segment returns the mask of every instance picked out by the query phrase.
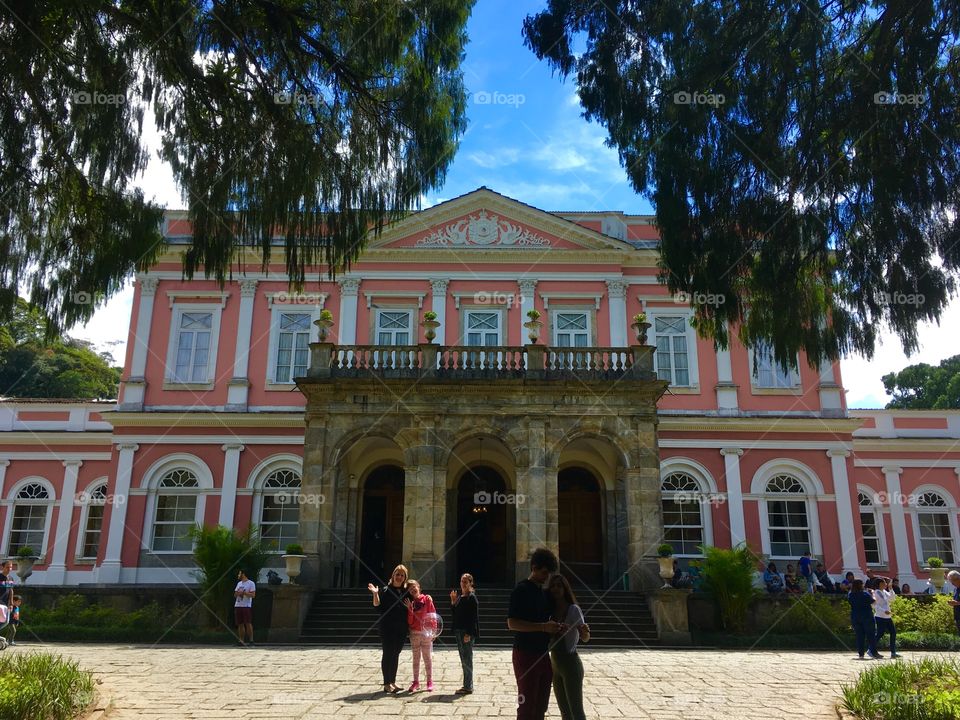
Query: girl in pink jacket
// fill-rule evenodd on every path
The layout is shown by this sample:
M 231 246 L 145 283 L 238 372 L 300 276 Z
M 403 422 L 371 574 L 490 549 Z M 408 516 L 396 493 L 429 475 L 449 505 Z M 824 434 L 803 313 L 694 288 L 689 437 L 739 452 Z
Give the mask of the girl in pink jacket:
M 436 610 L 431 596 L 422 593 L 419 582 L 411 579 L 408 583 L 408 592 L 409 598 L 404 601 L 408 609 L 408 619 L 413 657 L 413 680 L 408 692 L 416 692 L 420 690 L 419 676 L 421 654 L 425 665 L 427 683 L 426 687 L 427 691 L 433 691 L 432 672 L 432 645 L 438 629 Z

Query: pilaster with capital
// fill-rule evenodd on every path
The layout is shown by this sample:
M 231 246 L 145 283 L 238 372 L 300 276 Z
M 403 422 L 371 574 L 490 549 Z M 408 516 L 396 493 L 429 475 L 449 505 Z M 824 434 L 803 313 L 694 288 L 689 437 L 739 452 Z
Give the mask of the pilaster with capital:
M 518 286 L 520 293 L 520 311 L 518 322 L 520 333 L 520 343 L 524 344 L 526 336 L 526 330 L 523 324 L 528 321 L 527 313 L 535 308 L 535 290 L 537 283 L 536 279 L 523 278 L 518 281 Z
M 830 459 L 841 546 L 841 555 L 844 573 L 851 571 L 858 573 L 860 569 L 857 550 L 858 545 L 854 529 L 859 518 L 854 518 L 854 512 L 848 474 L 847 462 L 851 451 L 844 449 L 832 449 L 825 452 Z
M 440 346 L 444 345 L 447 336 L 446 315 L 446 308 L 447 292 L 449 281 L 446 279 L 430 279 L 432 297 L 431 298 L 431 310 L 437 315 L 436 319 L 440 324 L 438 339 Z
M 626 294 L 628 285 L 624 279 L 620 278 L 606 279 L 608 291 L 610 347 L 625 347 L 629 346 L 626 302 Z
M 303 564 L 303 575 L 297 580 L 302 584 L 313 584 L 322 587 L 331 587 L 333 579 L 333 566 L 332 561 L 335 556 L 336 537 L 334 531 L 334 520 L 336 468 L 325 463 L 327 431 L 326 418 L 319 415 L 308 414 L 305 426 L 303 472 L 301 484 L 298 538 L 307 556 Z
M 901 583 L 906 583 L 916 586 L 917 580 L 913 572 L 910 547 L 906 526 L 905 498 L 902 492 L 900 476 L 903 471 L 902 467 L 892 465 L 881 468 L 884 475 L 889 501 L 890 517 L 894 543 L 894 556 L 896 560 L 896 572 Z
M 731 538 L 731 547 L 735 547 L 746 541 L 743 493 L 740 469 L 740 458 L 743 454 L 743 449 L 738 447 L 725 447 L 720 450 L 724 460 L 725 472 L 725 479 Z
M 353 277 L 346 277 L 339 281 L 341 295 L 340 300 L 340 316 L 337 320 L 339 324 L 337 336 L 339 345 L 349 345 L 357 343 L 357 318 L 358 296 L 361 279 Z

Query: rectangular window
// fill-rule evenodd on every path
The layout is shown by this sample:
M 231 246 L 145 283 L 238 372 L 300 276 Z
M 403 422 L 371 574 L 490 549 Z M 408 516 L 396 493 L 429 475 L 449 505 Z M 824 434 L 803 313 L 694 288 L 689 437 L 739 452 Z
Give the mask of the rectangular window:
M 179 323 L 173 380 L 177 382 L 205 382 L 209 380 L 208 371 L 213 323 L 213 314 L 204 312 L 183 312 L 179 318 Z
M 465 318 L 465 344 L 471 346 L 497 346 L 501 344 L 500 313 L 495 311 L 466 311 Z
M 925 563 L 927 558 L 938 557 L 948 566 L 952 566 L 954 562 L 954 550 L 949 518 L 946 513 L 930 513 L 922 512 L 917 514 L 921 546 L 921 562 Z
M 588 314 L 583 312 L 559 312 L 554 315 L 554 345 L 558 347 L 587 347 L 589 343 L 590 332 Z
M 190 552 L 193 548 L 192 541 L 189 536 L 189 531 L 196 523 L 196 509 L 197 497 L 190 495 L 172 495 L 162 494 L 157 496 L 157 507 L 152 548 L 154 552 Z
M 863 542 L 865 553 L 865 557 L 867 565 L 882 565 L 881 548 L 876 516 L 873 511 L 861 511 L 860 516 Z
M 309 363 L 309 346 L 311 317 L 310 313 L 294 313 L 280 312 L 279 317 L 279 326 L 277 331 L 276 352 L 275 383 L 287 383 L 292 382 L 294 378 L 304 376 L 307 371 Z
M 662 380 L 668 381 L 671 385 L 686 386 L 691 385 L 689 356 L 688 352 L 687 321 L 685 316 L 664 317 L 654 318 L 654 331 L 657 349 L 655 355 L 658 377 Z
M 757 347 L 753 357 L 754 369 L 753 378 L 754 386 L 760 388 L 794 388 L 800 384 L 799 376 L 796 363 L 789 369 L 785 371 L 780 364 L 773 359 L 772 349 L 767 344 L 762 344 Z
M 282 551 L 290 544 L 298 542 L 299 518 L 299 505 L 296 494 L 289 493 L 280 496 L 270 495 L 265 495 L 261 519 L 261 536 L 268 545 Z
M 15 555 L 21 547 L 30 547 L 38 554 L 43 551 L 43 547 L 48 505 L 15 505 L 11 529 L 9 555 Z
M 806 502 L 802 500 L 769 500 L 767 504 L 770 539 L 770 555 L 775 557 L 798 558 L 806 551 L 812 549 L 807 514 Z
M 105 509 L 105 505 L 99 504 L 92 504 L 88 507 L 87 514 L 87 520 L 82 542 L 81 558 L 88 559 L 95 559 L 98 555 Z
M 408 345 L 412 343 L 411 324 L 411 313 L 405 310 L 397 311 L 379 310 L 377 314 L 376 335 L 376 345 Z
M 671 544 L 676 555 L 686 555 L 699 556 L 703 554 L 700 548 L 704 543 L 702 514 L 700 502 L 695 500 L 687 501 L 682 501 L 675 499 L 664 498 L 662 504 L 665 542 Z

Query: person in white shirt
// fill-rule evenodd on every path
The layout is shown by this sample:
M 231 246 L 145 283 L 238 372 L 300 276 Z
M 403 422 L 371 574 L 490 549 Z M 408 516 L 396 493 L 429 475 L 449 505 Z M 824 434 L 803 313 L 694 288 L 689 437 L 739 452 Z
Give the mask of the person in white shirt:
M 871 591 L 875 601 L 874 608 L 877 634 L 876 639 L 877 643 L 886 632 L 890 634 L 890 644 L 891 658 L 902 657 L 896 653 L 896 630 L 892 616 L 890 604 L 896 595 L 890 587 L 890 582 L 885 578 L 878 578 L 877 587 Z
M 253 646 L 253 619 L 252 606 L 256 591 L 256 584 L 246 576 L 245 572 L 241 568 L 238 572 L 238 582 L 234 590 L 235 602 L 235 620 L 238 630 L 240 646 L 246 646 L 244 638 L 248 638 L 249 646 Z

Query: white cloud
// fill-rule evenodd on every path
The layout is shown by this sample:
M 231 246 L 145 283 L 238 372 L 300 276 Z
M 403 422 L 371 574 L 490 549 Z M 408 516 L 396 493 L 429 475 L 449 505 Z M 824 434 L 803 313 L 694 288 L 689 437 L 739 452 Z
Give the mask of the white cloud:
M 499 148 L 493 152 L 477 151 L 468 154 L 466 157 L 475 164 L 485 169 L 495 169 L 516 163 L 520 156 L 520 151 L 515 148 Z
M 126 347 L 131 320 L 134 291 L 133 285 L 130 281 L 121 292 L 111 298 L 103 307 L 99 308 L 91 319 L 86 325 L 73 328 L 67 332 L 70 336 L 92 342 L 98 351 L 106 351 L 112 354 L 117 365 L 123 365 L 125 361 Z

